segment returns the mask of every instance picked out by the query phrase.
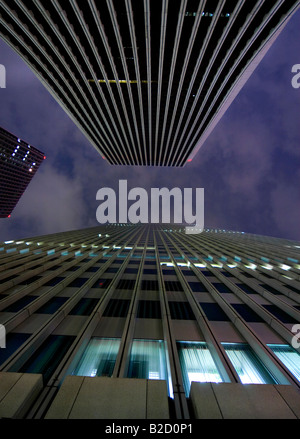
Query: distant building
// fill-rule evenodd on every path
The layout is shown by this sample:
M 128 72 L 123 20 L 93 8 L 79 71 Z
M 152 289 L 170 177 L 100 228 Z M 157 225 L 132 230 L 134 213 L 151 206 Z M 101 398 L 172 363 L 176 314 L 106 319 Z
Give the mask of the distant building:
M 188 236 L 180 226 L 119 224 L 0 243 L 0 322 L 6 331 L 6 348 L 0 348 L 0 417 L 53 418 L 94 418 L 98 419 L 147 418 L 183 419 L 204 418 L 300 418 L 300 244 L 294 241 L 220 230 L 206 230 L 200 234 Z
M 0 36 L 20 55 L 108 163 L 116 165 L 183 166 L 192 159 L 218 122 L 290 18 L 299 6 L 299 0 L 264 0 L 259 2 L 246 0 L 217 0 L 201 1 L 197 0 L 93 1 L 82 2 L 68 1 L 48 1 L 12 2 L 8 0 L 1 0 L 0 5 Z
M 36 148 L 0 127 L 0 218 L 5 218 L 9 217 L 32 179 L 37 171 L 41 163 L 45 158 L 44 154 Z

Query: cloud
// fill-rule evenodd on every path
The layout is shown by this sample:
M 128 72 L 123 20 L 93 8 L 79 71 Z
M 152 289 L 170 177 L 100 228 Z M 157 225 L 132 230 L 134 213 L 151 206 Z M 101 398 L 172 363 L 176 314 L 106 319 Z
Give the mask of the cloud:
M 272 190 L 270 194 L 270 215 L 277 227 L 286 238 L 293 239 L 295 235 L 300 242 L 299 232 L 300 216 L 300 195 L 299 186 L 290 183 L 285 185 L 276 185 Z M 296 176 L 296 181 L 300 182 L 300 173 L 299 170 Z
M 37 235 L 47 234 L 66 230 L 66 224 L 68 229 L 79 229 L 84 227 L 84 217 L 83 215 L 85 203 L 82 192 L 82 188 L 79 182 L 57 171 L 53 167 L 49 166 L 42 169 L 43 163 L 39 170 L 23 195 L 13 213 L 10 219 L 1 220 L 1 224 L 0 239 L 4 240 L 13 233 L 13 240 L 16 236 L 20 237 L 30 236 L 26 233 Z

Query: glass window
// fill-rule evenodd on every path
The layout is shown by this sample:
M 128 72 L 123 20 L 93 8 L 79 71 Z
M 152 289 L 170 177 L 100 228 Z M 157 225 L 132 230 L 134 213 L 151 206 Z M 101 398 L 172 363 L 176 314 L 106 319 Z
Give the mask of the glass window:
M 259 358 L 248 344 L 240 343 L 222 343 L 223 346 L 241 381 L 244 384 L 277 384 L 274 378 L 266 368 Z
M 149 300 L 140 300 L 138 304 L 137 317 L 138 318 L 151 318 L 160 319 L 161 317 L 161 312 L 160 303 L 159 301 Z
M 165 280 L 164 282 L 166 290 L 167 291 L 183 291 L 183 288 L 180 282 L 178 281 L 169 281 Z
M 88 298 L 82 298 L 72 309 L 69 314 L 72 315 L 90 315 L 96 306 L 98 302 L 98 299 Z
M 57 284 L 65 279 L 64 277 L 56 277 L 52 279 L 45 283 L 44 286 L 53 286 L 57 285 Z
M 34 300 L 38 298 L 38 296 L 33 296 L 29 295 L 23 297 L 10 305 L 2 310 L 4 312 L 17 312 L 19 311 L 28 305 Z M 0 298 L 1 300 L 1 296 Z
M 185 276 L 194 276 L 194 272 L 190 269 L 191 270 L 183 270 L 182 268 L 182 274 Z
M 69 299 L 66 297 L 53 297 L 47 302 L 35 311 L 35 313 L 44 314 L 53 314 Z
M 127 376 L 130 378 L 137 378 L 152 379 L 167 380 L 167 367 L 165 354 L 164 343 L 162 340 L 144 340 L 133 340 L 131 349 L 130 358 Z
M 213 273 L 207 270 L 201 270 L 201 272 L 204 276 L 209 277 L 213 277 L 214 275 Z
M 112 375 L 114 367 L 120 344 L 120 339 L 112 338 L 101 338 L 93 337 L 89 342 L 74 371 L 73 370 L 73 375 L 82 376 L 88 376 L 92 377 L 97 376 L 106 376 L 110 377 Z
M 186 396 L 189 396 L 190 387 L 192 381 L 203 382 L 221 382 L 223 381 L 211 354 L 205 342 L 190 342 L 183 341 L 177 342 L 177 346 L 183 380 Z
M 104 272 L 107 273 L 116 273 L 118 271 L 119 267 L 110 267 Z
M 88 279 L 89 278 L 80 278 L 80 277 L 75 279 L 67 286 L 70 287 L 78 287 L 78 288 L 82 286 Z
M 61 265 L 57 265 L 47 268 L 47 270 L 55 271 L 57 269 L 61 267 Z
M 298 321 L 297 320 L 275 305 L 271 304 L 267 305 L 263 305 L 264 308 L 271 313 L 278 319 L 282 322 L 285 323 L 298 323 Z
M 146 267 L 143 271 L 144 274 L 157 274 L 157 269 L 155 268 L 150 268 L 146 269 Z
M 78 266 L 73 266 L 68 268 L 68 271 L 75 271 L 79 269 L 80 268 L 79 264 Z
M 170 268 L 165 268 L 167 269 L 163 269 L 162 272 L 164 275 L 176 275 L 176 271 L 175 270 Z
M 14 333 L 9 333 L 7 334 L 6 335 L 6 348 L 0 348 L 0 365 L 10 357 L 31 335 L 32 334 Z
M 124 273 L 133 274 L 137 274 L 138 272 L 138 268 L 131 268 L 129 267 L 125 269 L 124 272 Z
M 139 265 L 140 263 L 140 261 L 134 260 L 130 260 L 128 263 L 128 265 Z
M 187 302 L 174 301 L 170 301 L 168 302 L 171 316 L 172 319 L 183 320 L 195 320 L 195 317 L 191 307 L 189 303 Z
M 112 280 L 113 279 L 98 279 L 92 287 L 93 288 L 108 288 L 108 287 L 110 284 Z
M 246 322 L 264 322 L 264 320 L 254 311 L 246 304 L 231 304 L 231 305 L 239 314 Z
M 20 285 L 28 285 L 41 279 L 43 277 L 41 276 L 34 276 L 30 278 L 22 281 L 21 280 Z
M 126 279 L 121 279 L 118 284 L 117 287 L 117 289 L 124 289 L 133 290 L 135 286 L 136 280 L 134 279 L 130 280 Z
M 290 346 L 289 345 L 269 344 L 268 345 L 270 348 L 286 367 L 300 382 L 300 356 L 299 352 L 298 352 Z
M 99 270 L 99 267 L 95 266 L 91 267 L 90 267 L 85 271 L 88 272 L 95 272 Z
M 0 284 L 2 284 L 9 281 L 10 280 L 14 279 L 16 276 L 14 275 L 10 276 L 9 276 L 4 279 L 2 279 L 0 280 Z M 32 268 L 34 269 L 37 267 Z
M 213 283 L 213 286 L 221 293 L 232 293 L 232 292 L 225 284 L 221 283 Z
M 158 281 L 154 280 L 147 280 L 143 279 L 141 285 L 141 290 L 156 291 L 160 290 L 159 289 L 159 286 Z
M 189 285 L 193 292 L 207 292 L 207 290 L 205 286 L 199 281 L 195 282 L 189 282 Z
M 221 274 L 222 272 L 223 276 L 228 277 L 233 277 L 233 275 L 232 274 L 225 271 L 221 271 Z
M 44 385 L 48 382 L 51 376 L 59 365 L 65 355 L 76 337 L 65 335 L 50 335 L 34 353 L 28 360 L 21 368 L 18 372 L 29 373 L 38 373 L 43 375 Z
M 243 290 L 245 293 L 250 294 L 258 294 L 254 289 L 245 284 L 243 284 L 237 283 L 236 286 Z
M 108 317 L 126 317 L 127 315 L 130 303 L 130 300 L 122 299 L 110 299 L 106 308 L 103 314 L 103 316 Z
M 231 321 L 218 303 L 214 303 L 200 302 L 200 304 L 205 314 L 209 321 Z
M 281 295 L 282 293 L 271 286 L 270 286 L 266 284 L 261 284 L 259 285 L 273 294 L 276 295 Z M 264 275 L 265 276 L 266 276 L 265 272 Z

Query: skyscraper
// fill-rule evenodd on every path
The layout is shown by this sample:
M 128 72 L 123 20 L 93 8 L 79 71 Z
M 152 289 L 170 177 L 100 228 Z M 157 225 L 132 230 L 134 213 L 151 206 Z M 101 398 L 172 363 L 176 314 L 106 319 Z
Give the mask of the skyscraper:
M 0 127 L 0 218 L 6 218 L 10 216 L 13 210 L 37 171 L 41 163 L 45 158 L 44 153 L 43 153 L 31 145 L 12 134 L 6 130 Z
M 52 2 L 41 0 L 14 1 L 2 0 L 0 6 L 0 36 L 20 55 L 103 157 L 112 165 L 142 165 L 183 166 L 192 159 L 299 5 L 299 0 L 267 0 L 259 1 L 233 0 L 195 0 L 93 1 L 57 0 Z
M 292 241 L 221 230 L 207 230 L 197 235 L 187 235 L 180 226 L 118 224 L 1 243 L 0 250 L 0 338 L 5 333 L 6 348 L 0 347 L 0 417 L 47 418 L 162 418 L 169 419 L 216 418 L 300 418 L 300 354 L 299 350 L 300 292 L 300 244 Z

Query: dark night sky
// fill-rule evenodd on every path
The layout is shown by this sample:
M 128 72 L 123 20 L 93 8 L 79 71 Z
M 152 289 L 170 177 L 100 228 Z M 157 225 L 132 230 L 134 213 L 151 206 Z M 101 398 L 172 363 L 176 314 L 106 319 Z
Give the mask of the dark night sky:
M 205 188 L 205 227 L 227 229 L 291 239 L 300 240 L 300 91 L 291 86 L 292 66 L 300 63 L 300 10 L 290 21 L 224 116 L 191 163 L 181 168 L 114 167 L 105 162 L 26 65 L 5 43 L 0 40 L 0 63 L 6 67 L 7 83 L 5 89 L 0 89 L 0 126 L 6 129 L 44 152 L 47 158 L 43 163 L 15 209 L 10 219 L 0 219 L 0 241 L 89 227 L 97 225 L 96 212 L 99 203 L 96 199 L 96 191 L 102 187 L 117 188 L 120 179 L 128 179 L 128 188 L 139 186 L 148 190 L 153 187 Z

